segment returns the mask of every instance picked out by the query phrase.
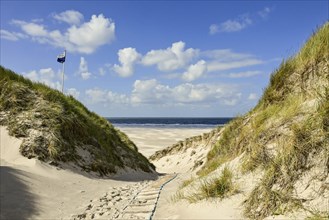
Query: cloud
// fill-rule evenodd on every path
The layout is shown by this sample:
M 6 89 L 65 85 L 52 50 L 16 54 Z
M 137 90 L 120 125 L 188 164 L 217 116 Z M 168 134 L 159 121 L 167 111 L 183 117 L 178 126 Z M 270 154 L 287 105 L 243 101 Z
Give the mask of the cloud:
M 106 100 L 106 91 L 104 91 L 96 88 L 94 89 L 90 89 L 85 91 L 85 93 L 91 102 L 92 103 L 96 103 L 105 102 Z
M 90 78 L 92 74 L 89 72 L 88 68 L 88 64 L 84 57 L 81 57 L 80 60 L 79 69 L 78 73 L 84 81 L 85 80 L 86 80 Z
M 258 14 L 261 18 L 265 19 L 268 18 L 269 14 L 271 13 L 272 9 L 268 7 L 265 7 L 264 9 L 258 12 Z
M 241 15 L 237 18 L 232 20 L 230 19 L 220 24 L 219 25 L 215 24 L 210 25 L 209 29 L 209 33 L 212 34 L 214 34 L 222 32 L 228 32 L 226 33 L 233 32 L 237 32 L 242 30 L 251 25 L 253 22 L 249 15 L 247 14 L 243 14 L 245 15 Z
M 261 74 L 262 74 L 262 71 L 244 71 L 246 72 L 242 72 L 232 73 L 226 74 L 223 76 L 230 78 L 246 78 L 254 76 Z
M 250 58 L 254 57 L 253 56 L 253 55 L 245 53 L 238 53 L 234 52 L 230 49 L 216 49 L 214 50 L 209 50 L 201 52 L 200 55 L 217 61 L 225 61 L 240 60 Z
M 180 78 L 185 81 L 190 82 L 195 80 L 203 76 L 209 72 L 229 70 L 234 69 L 261 64 L 264 62 L 262 60 L 255 58 L 254 55 L 246 53 L 239 53 L 235 52 L 230 49 L 222 49 L 202 51 L 198 49 L 194 49 L 190 48 L 185 50 L 185 43 L 180 41 L 172 44 L 172 46 L 164 50 L 161 49 L 148 51 L 145 56 L 140 55 L 135 48 L 125 48 L 118 51 L 118 55 L 120 64 L 115 64 L 110 68 L 122 77 L 128 77 L 132 75 L 134 71 L 134 66 L 137 64 L 145 66 L 157 65 L 157 66 L 160 71 L 167 72 L 161 77 L 168 79 Z M 232 78 L 238 78 L 243 76 L 231 74 L 226 76 Z M 180 73 L 177 71 L 168 73 L 168 71 L 172 71 L 178 69 L 184 69 Z M 203 58 L 193 64 L 190 63 L 197 58 Z M 255 72 L 244 73 L 247 74 L 256 74 Z
M 68 41 L 73 45 L 72 49 L 77 49 L 78 52 L 85 53 L 89 54 L 95 51 L 95 49 L 103 45 L 110 43 L 114 40 L 115 34 L 115 23 L 110 20 L 104 17 L 105 16 L 101 14 L 97 16 L 95 15 L 92 16 L 90 21 L 85 23 L 78 27 L 74 26 L 70 27 L 67 31 L 66 35 L 68 36 Z
M 21 33 L 13 32 L 12 32 L 5 30 L 1 29 L 0 32 L 0 37 L 7 40 L 14 41 L 18 41 L 19 39 L 23 39 L 27 38 L 27 36 Z
M 219 32 L 219 25 L 215 24 L 211 24 L 209 28 L 209 32 L 211 35 L 215 34 Z
M 67 11 L 59 13 L 60 14 L 55 14 L 54 13 L 53 18 L 59 21 L 67 23 L 71 25 L 79 25 L 83 19 L 84 18 L 82 14 L 80 12 L 72 10 L 67 10 Z
M 104 76 L 106 72 L 105 71 L 103 67 L 101 67 L 97 70 L 99 70 L 99 75 Z
M 195 49 L 191 48 L 185 50 L 185 43 L 181 41 L 172 44 L 172 46 L 166 49 L 152 50 L 147 53 L 143 58 L 142 60 L 142 64 L 146 66 L 156 65 L 159 70 L 164 71 L 172 71 L 181 68 L 185 67 L 187 65 L 198 55 L 199 51 Z
M 255 58 L 248 58 L 250 59 L 245 59 L 236 61 L 222 62 L 215 61 L 209 62 L 207 66 L 208 70 L 208 72 L 221 71 L 226 70 L 233 69 L 250 66 L 254 65 L 261 64 L 264 62 L 260 60 Z
M 128 104 L 130 101 L 129 96 L 128 98 L 125 94 L 121 94 L 115 93 L 111 91 L 95 88 L 93 89 L 86 90 L 85 94 L 87 95 L 88 99 L 90 102 L 96 104 L 94 103 L 113 104 Z
M 261 64 L 263 63 L 263 61 L 254 57 L 253 55 L 246 53 L 238 53 L 234 52 L 230 49 L 223 49 L 219 50 L 210 50 L 201 52 L 201 56 L 203 56 L 209 59 L 210 59 L 207 63 L 207 72 L 221 71 L 240 68 L 250 66 Z M 243 77 L 240 73 L 240 75 L 236 74 L 230 74 L 225 76 L 232 78 L 236 78 Z M 252 72 L 248 71 L 250 72 L 244 72 L 245 75 L 258 74 L 258 72 Z
M 159 83 L 155 78 L 150 80 L 136 80 L 133 86 L 134 88 L 131 95 L 131 100 L 132 104 L 154 104 L 169 105 L 173 105 L 202 104 L 206 104 L 210 103 L 221 102 L 225 105 L 225 100 L 231 99 L 236 96 L 236 90 L 235 86 L 228 85 L 208 84 L 196 84 L 186 83 L 182 84 L 172 87 Z
M 44 44 L 49 44 L 55 47 L 64 48 L 69 52 L 75 53 L 79 53 L 90 54 L 96 51 L 100 47 L 104 45 L 112 43 L 115 37 L 115 23 L 101 14 L 99 15 L 92 15 L 90 21 L 83 23 L 79 25 L 72 25 L 62 33 L 60 30 L 47 30 L 44 25 L 32 22 L 28 22 L 19 20 L 13 20 L 12 23 L 20 27 L 23 32 L 33 40 L 39 43 Z
M 26 73 L 22 73 L 22 75 L 28 78 L 33 81 L 43 83 L 54 89 L 61 90 L 62 85 L 61 84 L 60 79 L 58 74 L 55 74 L 54 70 L 51 68 L 45 68 L 43 69 L 38 70 L 40 71 L 34 70 Z
M 217 33 L 225 33 L 238 32 L 260 21 L 263 21 L 267 19 L 272 10 L 270 7 L 264 7 L 263 9 L 255 13 L 248 13 L 240 15 L 236 18 L 232 19 L 229 19 L 219 24 L 211 24 L 209 27 L 209 34 L 213 35 Z
M 248 97 L 248 100 L 254 100 L 258 99 L 258 95 L 255 93 L 250 93 Z
M 80 93 L 77 89 L 73 88 L 71 88 L 67 89 L 67 93 L 66 91 L 67 94 L 72 96 L 77 99 L 79 98 Z
M 138 53 L 135 48 L 133 48 L 129 47 L 129 48 L 120 49 L 118 52 L 119 61 L 121 65 L 120 65 L 115 64 L 112 69 L 122 77 L 128 77 L 132 75 L 134 71 L 134 64 L 141 58 L 141 54 Z
M 215 103 L 219 105 L 230 106 L 235 105 L 241 99 L 241 95 L 236 85 L 222 84 L 197 84 L 185 83 L 174 86 L 164 85 L 154 78 L 149 80 L 137 80 L 134 82 L 132 90 L 130 94 L 120 94 L 109 90 L 96 88 L 86 90 L 85 93 L 87 100 L 92 104 L 96 104 L 111 105 L 115 104 L 131 106 L 130 107 L 147 105 L 168 106 L 182 106 L 186 105 L 195 106 L 208 106 Z
M 201 60 L 196 63 L 197 64 L 190 65 L 187 71 L 183 73 L 182 78 L 185 81 L 191 82 L 200 77 L 204 74 L 205 74 L 207 70 L 207 66 L 205 61 L 203 60 Z
M 12 23 L 13 24 L 20 26 L 23 31 L 28 35 L 34 37 L 45 37 L 49 34 L 48 33 L 43 25 L 35 23 L 31 23 L 19 20 L 13 20 Z

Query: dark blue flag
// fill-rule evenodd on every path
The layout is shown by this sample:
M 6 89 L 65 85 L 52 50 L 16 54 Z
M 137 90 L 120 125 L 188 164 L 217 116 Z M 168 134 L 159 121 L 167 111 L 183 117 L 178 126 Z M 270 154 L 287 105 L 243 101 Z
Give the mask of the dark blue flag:
M 65 61 L 66 55 L 66 51 L 63 52 L 65 53 L 63 53 L 58 56 L 57 57 L 57 62 L 62 63 L 66 62 Z

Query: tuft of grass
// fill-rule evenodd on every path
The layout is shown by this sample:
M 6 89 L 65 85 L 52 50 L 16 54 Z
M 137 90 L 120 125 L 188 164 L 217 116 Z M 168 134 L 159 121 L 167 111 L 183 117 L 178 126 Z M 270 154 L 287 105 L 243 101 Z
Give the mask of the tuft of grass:
M 192 183 L 195 179 L 196 178 L 192 177 L 188 179 L 183 181 L 179 188 L 182 189 L 186 187 Z
M 229 196 L 237 192 L 237 187 L 233 182 L 233 174 L 231 170 L 227 167 L 224 167 L 224 168 L 220 176 L 216 178 L 209 180 L 203 180 L 201 183 L 200 187 L 197 192 L 193 194 L 186 197 L 188 201 L 192 202 L 196 202 L 203 199 L 214 198 L 221 198 L 221 199 Z
M 182 191 L 177 191 L 175 194 L 170 197 L 170 201 L 174 203 L 175 203 L 183 199 L 186 199 L 186 197 Z

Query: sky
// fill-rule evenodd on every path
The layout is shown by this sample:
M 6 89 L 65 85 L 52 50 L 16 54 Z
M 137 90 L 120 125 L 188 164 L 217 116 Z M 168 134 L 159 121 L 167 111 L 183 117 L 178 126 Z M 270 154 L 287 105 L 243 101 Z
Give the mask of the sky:
M 256 105 L 268 83 L 271 74 L 283 60 L 295 54 L 316 29 L 328 21 L 328 1 L 305 0 L 299 1 L 143 1 L 1 1 L 1 15 L 0 64 L 32 80 L 44 83 L 55 89 L 61 90 L 62 65 L 55 60 L 66 49 L 64 93 L 75 97 L 93 111 L 105 117 L 233 117 L 247 112 Z

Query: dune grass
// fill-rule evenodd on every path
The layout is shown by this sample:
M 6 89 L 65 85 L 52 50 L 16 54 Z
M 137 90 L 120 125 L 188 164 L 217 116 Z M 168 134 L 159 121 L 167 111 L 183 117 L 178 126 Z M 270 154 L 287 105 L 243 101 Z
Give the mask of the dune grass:
M 82 161 L 80 157 L 76 152 L 76 146 L 83 147 L 90 152 L 93 159 L 92 163 L 88 165 L 84 163 L 83 168 L 88 171 L 96 171 L 103 175 L 110 173 L 115 173 L 117 168 L 127 166 L 133 168 L 140 168 L 146 171 L 150 171 L 154 166 L 149 163 L 147 159 L 138 152 L 137 148 L 131 140 L 123 133 L 115 128 L 105 119 L 90 111 L 82 104 L 71 96 L 67 96 L 56 90 L 52 89 L 41 83 L 35 83 L 3 67 L 0 67 L 0 111 L 7 115 L 0 122 L 0 123 L 8 126 L 10 135 L 18 137 L 31 137 L 31 130 L 38 131 L 31 141 L 24 141 L 21 147 L 21 151 L 24 156 L 30 157 L 36 157 L 41 160 L 46 161 L 50 160 L 54 161 L 73 162 Z M 123 156 L 129 157 L 130 162 L 122 160 Z
M 222 199 L 238 192 L 238 187 L 233 181 L 233 173 L 228 167 L 224 167 L 224 168 L 219 176 L 209 179 L 203 179 L 198 183 L 193 186 L 188 186 L 193 182 L 198 180 L 192 178 L 184 181 L 179 190 L 171 199 L 174 202 L 184 199 L 192 203 L 194 203 L 200 200 L 214 198 L 218 198 Z M 191 193 L 185 193 L 181 190 L 186 187 L 193 190 Z
M 281 65 L 271 76 L 270 83 L 256 107 L 244 116 L 238 117 L 225 126 L 221 137 L 208 154 L 206 163 L 198 174 L 202 177 L 207 175 L 216 169 L 225 162 L 229 161 L 244 153 L 241 168 L 242 173 L 251 172 L 258 168 L 264 169 L 265 174 L 259 185 L 255 188 L 245 203 L 245 215 L 252 219 L 261 219 L 272 214 L 281 214 L 302 207 L 302 201 L 293 197 L 293 186 L 300 176 L 312 166 L 310 159 L 315 155 L 321 154 L 323 159 L 329 161 L 329 75 L 328 71 L 329 55 L 329 23 L 327 22 L 309 39 L 297 55 L 286 60 Z M 206 184 L 205 187 L 211 189 L 212 184 Z M 268 147 L 273 146 L 274 150 Z

